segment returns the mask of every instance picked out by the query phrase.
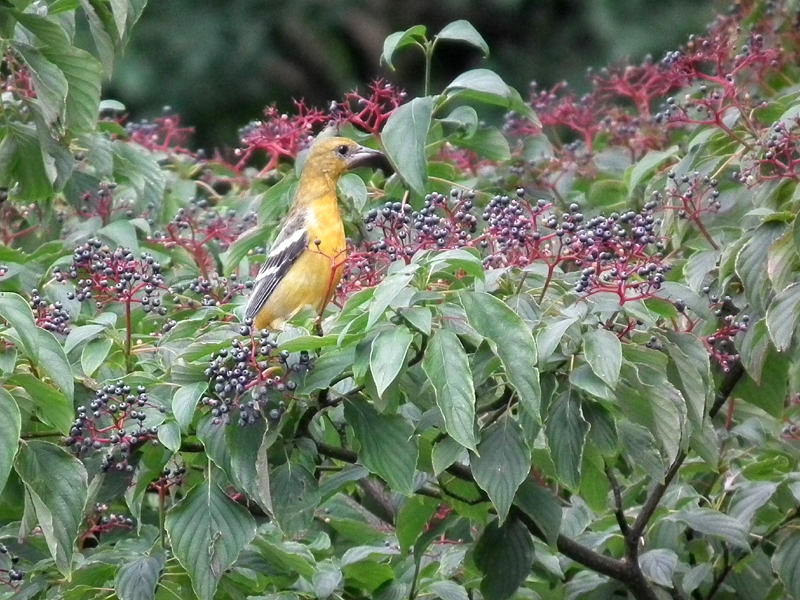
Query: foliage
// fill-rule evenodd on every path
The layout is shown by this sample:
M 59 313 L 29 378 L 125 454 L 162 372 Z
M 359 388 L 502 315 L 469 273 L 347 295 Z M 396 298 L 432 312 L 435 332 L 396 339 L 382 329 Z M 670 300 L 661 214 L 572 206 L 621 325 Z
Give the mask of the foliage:
M 193 153 L 185 147 L 190 132 L 173 113 L 149 123 L 124 123 L 118 103 L 100 103 L 100 79 L 144 7 L 136 3 L 2 4 L 3 83 L 0 128 L 0 481 L 0 576 L 9 597 L 120 598 L 562 598 L 799 598 L 798 348 L 800 236 L 797 231 L 800 110 L 796 14 L 779 3 L 744 2 L 663 60 L 596 73 L 593 93 L 579 98 L 560 87 L 522 97 L 490 69 L 467 70 L 438 93 L 411 98 L 384 81 L 319 111 L 300 103 L 294 116 L 267 109 L 264 119 L 245 128 L 235 161 Z M 316 314 L 302 313 L 282 332 L 255 331 L 243 321 L 243 298 L 292 195 L 305 148 L 327 126 L 385 151 L 397 173 L 345 175 L 340 190 L 350 245 L 345 276 L 315 335 Z M 428 63 L 441 42 L 487 46 L 467 21 L 456 21 L 431 38 L 421 25 L 387 38 L 383 60 L 421 49 Z M 97 57 L 73 45 L 76 10 L 90 23 Z M 479 111 L 498 105 L 509 112 L 503 129 L 484 124 Z

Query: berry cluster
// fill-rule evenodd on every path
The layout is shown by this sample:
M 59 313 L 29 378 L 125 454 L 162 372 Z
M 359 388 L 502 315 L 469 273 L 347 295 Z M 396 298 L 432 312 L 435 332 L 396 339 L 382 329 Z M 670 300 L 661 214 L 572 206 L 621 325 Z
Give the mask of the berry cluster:
M 719 185 L 718 180 L 696 172 L 678 177 L 673 170 L 667 173 L 668 179 L 664 194 L 655 191 L 652 198 L 663 205 L 664 209 L 674 211 L 679 219 L 691 222 L 706 239 L 712 247 L 716 249 L 717 245 L 707 230 L 701 218 L 708 213 L 717 213 L 721 208 Z
M 192 154 L 186 147 L 192 134 L 194 133 L 194 129 L 190 127 L 182 127 L 180 123 L 180 117 L 172 111 L 171 107 L 165 106 L 163 110 L 163 115 L 151 121 L 144 121 L 127 123 L 124 128 L 131 140 L 154 152 Z
M 657 236 L 659 221 L 654 215 L 658 203 L 650 201 L 641 212 L 614 213 L 586 220 L 575 202 L 559 215 L 551 202 L 543 199 L 531 201 L 521 187 L 514 196 L 496 195 L 477 217 L 474 192 L 453 190 L 449 196 L 435 193 L 426 196 L 423 206 L 418 212 L 399 202 L 388 202 L 380 209 L 372 209 L 365 218 L 366 233 L 378 239 L 368 239 L 350 253 L 339 290 L 340 294 L 350 293 L 362 286 L 370 286 L 378 283 L 391 262 L 400 259 L 407 261 L 419 250 L 469 247 L 479 249 L 486 268 L 524 267 L 535 262 L 543 263 L 548 271 L 547 286 L 559 264 L 572 263 L 583 270 L 575 291 L 585 295 L 607 292 L 615 293 L 622 303 L 651 296 L 658 290 L 668 268 L 661 255 L 662 245 Z
M 354 126 L 373 135 L 379 135 L 392 112 L 406 101 L 406 93 L 395 86 L 382 80 L 376 80 L 369 85 L 369 94 L 365 96 L 356 91 L 346 93 L 343 102 L 333 102 L 329 110 L 335 122 L 341 125 L 346 123 Z
M 7 246 L 12 247 L 22 238 L 29 234 L 36 233 L 42 226 L 43 211 L 41 206 L 34 203 L 19 206 L 13 203 L 3 201 L 8 198 L 8 191 L 0 187 L 0 242 Z
M 131 207 L 131 200 L 127 199 L 123 199 L 117 200 L 114 194 L 118 184 L 111 182 L 102 182 L 99 186 L 96 192 L 86 192 L 82 194 L 81 199 L 82 203 L 79 209 L 79 215 L 83 218 L 99 217 L 104 226 L 109 224 L 112 220 L 114 216 L 124 210 L 126 218 L 131 218 L 135 215 Z
M 172 488 L 178 487 L 182 485 L 186 477 L 187 469 L 181 466 L 173 469 L 165 468 L 161 473 L 158 479 L 150 483 L 149 489 L 156 492 L 161 496 L 166 496 Z
M 653 215 L 658 205 L 654 200 L 646 204 L 640 212 L 613 213 L 608 216 L 599 216 L 588 220 L 575 233 L 571 249 L 573 258 L 582 271 L 575 288 L 577 292 L 589 295 L 604 292 L 617 295 L 620 304 L 649 297 L 659 290 L 670 267 L 663 260 L 663 245 L 657 235 L 659 220 Z
M 722 323 L 712 334 L 701 337 L 710 355 L 720 366 L 726 372 L 740 359 L 735 346 L 735 335 L 747 331 L 748 325 L 750 319 L 748 315 L 739 315 L 739 309 L 735 306 L 731 297 L 726 295 L 722 297 L 710 293 L 710 287 L 703 287 L 703 293 L 708 295 L 710 306 L 714 311 L 715 316 L 721 319 Z
M 165 289 L 161 266 L 151 255 L 143 253 L 137 258 L 133 253 L 123 247 L 113 250 L 99 240 L 93 238 L 74 250 L 72 265 L 65 272 L 59 267 L 54 268 L 53 274 L 56 281 L 63 282 L 67 279 L 77 280 L 76 292 L 70 294 L 68 298 L 80 301 L 95 300 L 98 309 L 111 302 L 121 302 L 129 306 L 133 303 L 140 304 L 145 312 L 154 311 L 161 315 L 166 315 L 166 309 L 161 305 L 160 292 Z
M 756 143 L 757 150 L 750 165 L 746 166 L 738 175 L 737 179 L 749 188 L 761 181 L 779 179 L 800 180 L 800 153 L 798 149 L 800 145 L 800 118 L 796 117 L 785 121 L 780 121 L 765 129 L 762 135 Z
M 82 549 L 96 546 L 99 537 L 104 534 L 117 530 L 131 530 L 134 525 L 133 519 L 119 514 L 109 513 L 109 508 L 106 504 L 96 503 L 92 511 L 87 515 L 86 520 L 87 526 L 86 530 L 80 537 L 78 545 Z
M 250 211 L 240 216 L 235 210 L 227 210 L 224 215 L 216 209 L 210 207 L 207 199 L 194 199 L 186 208 L 180 208 L 175 216 L 166 226 L 165 231 L 156 231 L 147 241 L 161 245 L 168 250 L 179 247 L 185 250 L 194 260 L 204 277 L 209 277 L 218 268 L 215 256 L 224 251 L 249 227 L 255 225 L 257 216 L 255 212 Z
M 282 158 L 295 159 L 298 153 L 309 147 L 315 135 L 324 127 L 333 123 L 340 126 L 348 124 L 377 136 L 392 112 L 406 100 L 405 92 L 388 83 L 379 80 L 370 84 L 368 96 L 354 91 L 346 94 L 343 102 L 332 102 L 327 111 L 307 107 L 303 101 L 294 101 L 296 111 L 294 115 L 282 113 L 273 105 L 264 110 L 264 120 L 251 123 L 239 132 L 242 148 L 236 151 L 239 160 L 234 168 L 240 172 L 253 157 L 263 153 L 267 158 L 266 165 L 259 174 L 264 175 L 276 168 Z
M 487 267 L 496 268 L 511 266 L 523 267 L 538 259 L 553 266 L 562 259 L 563 249 L 571 243 L 571 237 L 565 234 L 575 231 L 577 224 L 583 220 L 583 215 L 579 213 L 577 204 L 570 205 L 569 213 L 563 213 L 561 221 L 551 211 L 553 204 L 541 198 L 535 202 L 529 201 L 524 190 L 519 188 L 514 196 L 502 195 L 495 195 L 483 211 L 482 217 L 486 225 L 485 232 L 478 245 L 488 253 L 484 260 Z
M 174 284 L 169 288 L 173 301 L 177 307 L 193 309 L 199 307 L 219 306 L 225 304 L 253 287 L 253 281 L 240 282 L 236 274 L 232 274 L 229 278 L 221 277 L 214 274 L 210 278 L 198 277 L 182 283 Z
M 35 98 L 36 94 L 33 83 L 33 78 L 25 63 L 11 48 L 7 48 L 6 52 L 0 59 L 0 94 L 6 95 L 7 94 L 17 100 L 25 98 Z M 16 102 L 11 102 L 4 100 L 4 110 L 12 108 L 18 104 L 23 104 Z
M 342 280 L 338 289 L 339 295 L 351 293 L 356 290 L 375 285 L 382 279 L 388 266 L 398 258 L 408 262 L 415 253 L 420 250 L 464 247 L 472 244 L 472 235 L 477 231 L 478 219 L 473 213 L 475 206 L 475 192 L 453 190 L 449 196 L 433 193 L 426 196 L 422 208 L 416 212 L 411 206 L 397 201 L 387 201 L 382 208 L 370 210 L 364 218 L 364 229 L 368 236 L 357 248 L 350 248 Z
M 133 467 L 129 462 L 134 451 L 149 439 L 155 443 L 157 439 L 157 428 L 145 426 L 148 410 L 165 411 L 149 401 L 145 388 L 139 385 L 135 392 L 121 380 L 114 384 L 105 386 L 96 391 L 95 398 L 88 406 L 80 406 L 77 410 L 77 417 L 64 441 L 65 446 L 71 448 L 80 458 L 96 450 L 106 449 L 101 466 L 103 471 L 109 471 L 112 467 L 119 471 L 132 471 Z
M 276 352 L 277 346 L 265 329 L 254 335 L 249 324 L 240 326 L 240 334 L 247 337 L 233 339 L 230 348 L 213 353 L 205 375 L 210 382 L 209 395 L 203 399 L 203 403 L 211 408 L 211 413 L 217 423 L 230 424 L 232 411 L 238 412 L 238 425 L 246 425 L 254 422 L 267 413 L 272 419 L 276 410 L 278 419 L 284 406 L 281 401 L 285 394 L 291 394 L 297 387 L 297 383 L 292 376 L 314 367 L 308 352 L 304 351 L 295 356 L 286 351 Z
M 3 583 L 15 589 L 25 576 L 24 572 L 18 568 L 19 557 L 12 554 L 4 544 L 0 544 L 0 562 L 7 563 L 7 569 L 5 565 L 0 568 L 0 583 Z
M 237 150 L 239 161 L 236 166 L 237 170 L 243 169 L 255 154 L 264 153 L 268 158 L 267 165 L 260 171 L 263 175 L 277 167 L 281 158 L 294 159 L 299 152 L 309 147 L 317 130 L 330 121 L 330 116 L 323 111 L 307 107 L 303 102 L 295 101 L 296 115 L 281 114 L 274 105 L 264 110 L 265 120 L 251 123 L 240 131 L 240 140 L 243 147 Z
M 29 303 L 33 311 L 36 324 L 42 328 L 53 333 L 66 335 L 70 332 L 69 325 L 70 315 L 64 308 L 61 302 L 50 303 L 39 295 L 38 289 L 32 289 Z M 0 275 L 3 271 L 0 267 Z

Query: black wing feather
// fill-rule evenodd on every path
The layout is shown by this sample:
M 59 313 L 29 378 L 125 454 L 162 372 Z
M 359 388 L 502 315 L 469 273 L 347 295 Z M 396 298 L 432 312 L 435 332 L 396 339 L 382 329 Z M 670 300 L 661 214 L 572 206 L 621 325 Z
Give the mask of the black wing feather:
M 287 220 L 285 225 L 274 242 L 271 249 L 258 274 L 253 291 L 248 300 L 245 314 L 246 318 L 254 318 L 261 310 L 286 274 L 307 247 L 309 242 L 307 232 L 303 231 L 303 235 L 298 235 L 298 231 L 303 230 L 306 222 L 301 214 L 292 214 Z M 294 237 L 293 241 L 286 245 L 285 241 Z

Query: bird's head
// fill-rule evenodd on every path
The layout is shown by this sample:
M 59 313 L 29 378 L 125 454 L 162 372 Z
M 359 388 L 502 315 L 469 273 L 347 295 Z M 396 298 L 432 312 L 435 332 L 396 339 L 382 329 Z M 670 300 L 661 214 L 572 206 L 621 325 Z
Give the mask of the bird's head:
M 317 140 L 312 146 L 306 161 L 306 166 L 313 165 L 317 169 L 326 172 L 331 179 L 336 179 L 349 170 L 366 166 L 386 169 L 390 165 L 382 152 L 362 146 L 352 140 L 341 137 L 331 137 Z

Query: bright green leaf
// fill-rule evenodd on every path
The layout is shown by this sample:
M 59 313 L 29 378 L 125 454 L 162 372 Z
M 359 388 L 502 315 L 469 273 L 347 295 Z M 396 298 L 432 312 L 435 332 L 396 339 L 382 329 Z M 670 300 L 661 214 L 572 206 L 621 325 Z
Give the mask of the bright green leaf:
M 371 404 L 361 400 L 354 399 L 346 402 L 344 412 L 346 421 L 350 424 L 360 445 L 358 455 L 359 461 L 371 471 L 382 478 L 395 490 L 410 497 L 414 490 L 414 478 L 419 450 L 417 439 L 410 424 L 399 415 L 380 414 Z
M 556 398 L 550 407 L 548 416 L 545 425 L 550 454 L 561 482 L 570 489 L 575 490 L 579 488 L 581 480 L 581 466 L 584 448 L 589 427 L 588 423 L 583 416 L 580 399 L 572 391 L 565 391 Z
M 379 332 L 372 341 L 370 356 L 370 369 L 379 397 L 382 397 L 384 392 L 405 367 L 406 355 L 413 339 L 413 335 L 404 327 L 396 326 Z
M 26 496 L 32 504 L 38 523 L 57 568 L 65 575 L 69 575 L 72 568 L 72 557 L 78 530 L 83 521 L 83 513 L 88 491 L 88 479 L 86 469 L 80 461 L 55 444 L 36 440 L 29 440 L 21 445 L 15 461 L 15 468 L 25 486 Z
M 476 482 L 489 496 L 498 514 L 498 521 L 502 524 L 505 520 L 520 484 L 525 480 L 531 468 L 531 453 L 524 440 L 520 426 L 514 419 L 507 415 L 482 433 L 482 438 L 477 450 L 479 454 L 471 457 L 472 471 Z
M 530 572 L 534 556 L 534 548 L 531 536 L 527 529 L 519 520 L 511 518 L 500 527 L 497 521 L 492 521 L 487 525 L 475 546 L 474 555 L 475 564 L 483 575 L 480 588 L 484 598 L 488 600 L 504 600 L 511 598 Z
M 448 330 L 438 330 L 431 335 L 421 366 L 434 387 L 437 404 L 442 413 L 447 433 L 455 440 L 465 447 L 475 450 L 477 441 L 475 434 L 475 394 L 467 355 L 456 334 Z
M 427 164 L 425 154 L 425 147 L 433 112 L 433 100 L 429 97 L 418 97 L 394 110 L 387 121 L 382 133 L 382 142 L 387 155 L 398 173 L 414 192 L 420 195 L 424 195 L 427 178 Z
M 593 329 L 583 336 L 585 356 L 594 373 L 608 385 L 612 390 L 616 388 L 622 361 L 621 343 L 615 334 L 605 329 Z
M 437 40 L 444 40 L 463 41 L 479 49 L 485 57 L 489 55 L 489 49 L 488 45 L 472 24 L 465 20 L 457 20 L 446 25 L 439 33 L 433 37 Z
M 219 581 L 228 569 L 236 560 L 240 552 L 253 538 L 256 532 L 256 523 L 249 511 L 225 494 L 209 477 L 193 487 L 183 499 L 167 513 L 165 526 L 175 556 L 190 576 L 195 593 L 203 600 L 213 600 Z

